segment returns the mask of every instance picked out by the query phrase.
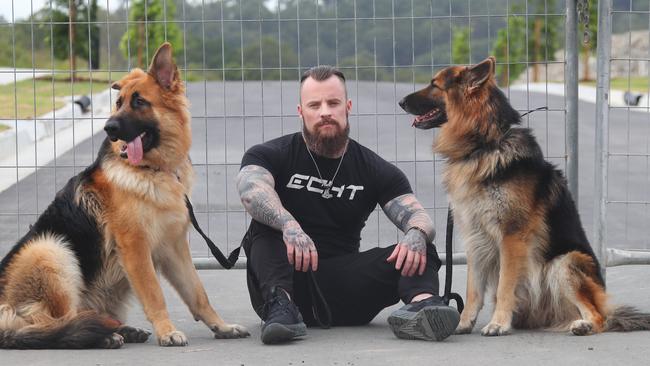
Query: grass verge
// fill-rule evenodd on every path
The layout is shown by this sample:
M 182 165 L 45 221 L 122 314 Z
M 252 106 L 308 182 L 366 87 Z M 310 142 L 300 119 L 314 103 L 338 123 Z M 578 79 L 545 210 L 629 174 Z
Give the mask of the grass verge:
M 108 77 L 108 73 L 101 73 L 93 72 L 91 79 L 87 73 L 79 73 L 76 80 L 72 83 L 68 74 L 58 74 L 53 77 L 49 76 L 41 78 L 19 81 L 15 83 L 0 85 L 0 119 L 27 119 L 36 117 L 62 107 L 71 101 L 70 95 L 84 95 L 97 94 L 111 86 Z M 111 79 L 116 80 L 124 73 L 111 73 Z
M 648 77 L 632 77 L 628 78 L 626 77 L 624 78 L 617 78 L 611 79 L 610 84 L 610 88 L 613 90 L 620 90 L 625 91 L 629 90 L 635 92 L 643 93 L 647 93 L 650 89 L 650 83 Z M 596 87 L 596 81 L 590 81 L 586 82 L 583 82 L 583 84 L 592 86 Z

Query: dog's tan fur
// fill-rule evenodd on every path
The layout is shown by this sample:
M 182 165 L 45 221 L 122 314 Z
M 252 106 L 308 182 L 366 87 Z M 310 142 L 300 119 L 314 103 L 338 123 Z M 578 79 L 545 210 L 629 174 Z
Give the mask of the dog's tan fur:
M 171 57 L 171 46 L 165 43 L 157 52 L 147 73 L 136 68 L 113 85 L 119 92 L 119 107 L 113 115 L 127 119 L 136 117 L 156 121 L 160 136 L 160 144 L 144 154 L 142 161 L 136 167 L 120 156 L 123 141 L 110 142 L 112 153 L 106 154 L 85 184 L 75 187 L 74 202 L 93 217 L 102 235 L 100 268 L 93 282 L 84 283 L 79 262 L 74 253 L 66 248 L 65 238 L 52 235 L 43 235 L 28 241 L 10 260 L 0 280 L 0 329 L 18 330 L 27 325 L 45 328 L 82 314 L 91 313 L 101 317 L 102 324 L 115 325 L 114 319 L 124 322 L 126 312 L 126 303 L 132 289 L 142 306 L 147 318 L 151 322 L 160 346 L 178 346 L 187 344 L 187 337 L 175 327 L 169 317 L 157 272 L 161 272 L 177 291 L 197 321 L 202 321 L 213 331 L 216 338 L 235 338 L 249 335 L 242 326 L 226 324 L 212 308 L 192 262 L 187 237 L 190 222 L 184 196 L 190 196 L 194 173 L 188 157 L 191 141 L 191 122 L 184 87 Z M 129 99 L 136 92 L 151 104 L 149 109 L 133 110 Z M 121 346 L 120 337 L 112 334 L 103 346 L 112 347 Z
M 510 128 L 521 119 L 497 88 L 494 78 L 495 59 L 490 58 L 472 67 L 453 66 L 443 69 L 434 76 L 429 86 L 404 98 L 400 103 L 404 109 L 419 116 L 414 125 L 421 123 L 424 128 L 441 127 L 433 149 L 448 160 L 443 176 L 460 234 L 466 246 L 468 266 L 467 301 L 456 333 L 468 333 L 472 331 L 488 289 L 494 290 L 495 307 L 490 322 L 482 330 L 483 335 L 501 335 L 509 333 L 513 327 L 564 329 L 580 335 L 607 330 L 627 330 L 650 329 L 650 315 L 641 313 L 629 307 L 609 306 L 598 262 L 582 230 L 577 211 L 561 173 L 544 160 L 537 142 L 527 129 Z M 445 109 L 446 121 L 437 111 Z

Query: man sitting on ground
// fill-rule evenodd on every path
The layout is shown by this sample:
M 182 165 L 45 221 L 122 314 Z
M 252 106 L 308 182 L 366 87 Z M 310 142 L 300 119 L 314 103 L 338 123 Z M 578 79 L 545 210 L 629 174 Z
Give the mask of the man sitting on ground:
M 247 258 L 247 276 L 249 292 L 254 309 L 263 320 L 261 339 L 266 344 L 285 342 L 306 334 L 306 325 L 317 325 L 326 312 L 324 304 L 330 305 L 332 325 L 360 325 L 369 323 L 381 310 L 402 300 L 406 305 L 391 314 L 388 321 L 395 336 L 406 339 L 443 340 L 454 332 L 459 320 L 458 310 L 446 305 L 438 295 L 438 270 L 441 264 L 432 242 L 435 235 L 432 221 L 416 198 L 403 172 L 348 136 L 350 128 L 348 117 L 353 103 L 347 97 L 344 74 L 331 66 L 318 66 L 307 71 L 301 78 L 299 116 L 302 121 L 302 132 L 284 136 L 250 148 L 244 155 L 237 181 L 240 196 L 246 210 L 253 217 L 244 245 Z M 379 203 L 387 216 L 405 235 L 396 245 L 359 252 L 361 231 L 369 215 Z M 325 301 L 320 300 L 318 286 Z

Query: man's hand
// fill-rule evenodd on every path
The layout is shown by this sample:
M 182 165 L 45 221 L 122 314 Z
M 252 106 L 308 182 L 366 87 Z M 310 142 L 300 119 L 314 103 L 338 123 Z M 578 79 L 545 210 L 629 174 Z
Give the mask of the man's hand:
M 395 262 L 395 268 L 401 271 L 402 276 L 412 277 L 417 272 L 420 276 L 425 272 L 427 258 L 426 251 L 426 237 L 420 230 L 412 229 L 408 230 L 401 242 L 397 244 L 394 250 L 388 258 L 387 262 Z
M 318 265 L 318 254 L 313 241 L 302 229 L 298 223 L 294 220 L 288 222 L 282 227 L 283 239 L 287 249 L 288 262 L 292 264 L 297 271 L 307 272 L 311 263 L 311 269 L 316 272 Z
M 242 203 L 250 215 L 259 222 L 282 232 L 284 242 L 287 248 L 287 255 L 290 264 L 294 265 L 295 270 L 306 272 L 311 265 L 312 270 L 316 272 L 318 265 L 318 255 L 313 241 L 302 229 L 297 221 L 282 205 L 279 197 L 274 188 L 274 179 L 271 173 L 263 167 L 254 165 L 249 165 L 242 168 L 237 178 L 237 183 Z
M 399 196 L 386 203 L 382 208 L 390 220 L 406 234 L 400 242 L 396 245 L 395 249 L 386 261 L 391 262 L 395 262 L 395 269 L 401 270 L 402 276 L 413 276 L 416 272 L 420 275 L 423 275 L 426 265 L 426 243 L 434 241 L 435 235 L 435 231 L 433 228 L 433 223 L 423 207 L 412 193 Z

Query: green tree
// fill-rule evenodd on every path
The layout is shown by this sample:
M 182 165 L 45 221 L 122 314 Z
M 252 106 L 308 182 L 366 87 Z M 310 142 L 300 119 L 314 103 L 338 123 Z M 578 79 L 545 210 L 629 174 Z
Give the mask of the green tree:
M 539 74 L 540 72 L 539 63 L 550 61 L 555 59 L 554 55 L 558 48 L 558 40 L 557 42 L 558 31 L 562 18 L 557 17 L 536 16 L 529 20 L 529 53 L 528 61 L 532 62 L 533 73 L 532 78 L 534 83 L 540 80 Z M 542 14 L 554 11 L 556 4 L 556 0 L 547 0 L 543 2 L 539 1 L 530 5 L 529 11 L 533 11 L 537 14 Z
M 145 67 L 148 60 L 149 55 L 153 56 L 154 51 L 165 41 L 170 42 L 174 48 L 174 52 L 178 53 L 182 48 L 182 35 L 177 25 L 172 22 L 175 16 L 176 11 L 176 7 L 173 1 L 153 0 L 134 0 L 131 4 L 129 17 L 130 23 L 120 42 L 120 48 L 126 60 L 136 54 L 135 65 L 139 67 Z
M 509 84 L 511 80 L 516 79 L 526 68 L 526 28 L 525 19 L 520 16 L 509 16 L 507 22 L 507 27 L 502 28 L 498 31 L 494 46 L 494 51 L 498 63 L 496 69 L 497 79 L 500 85 L 505 86 Z
M 470 27 L 456 27 L 453 32 L 452 49 L 452 63 L 457 64 L 468 64 L 471 62 L 470 57 L 470 48 L 469 44 L 471 33 Z
M 90 66 L 94 69 L 99 68 L 99 28 L 96 23 L 97 17 L 97 0 L 54 0 L 51 13 L 47 4 L 39 13 L 41 20 L 48 22 L 40 27 L 50 27 L 49 20 L 52 20 L 51 36 L 47 31 L 46 42 L 51 43 L 54 57 L 61 60 L 70 59 L 70 69 L 75 77 L 77 56 L 91 60 Z M 84 24 L 81 27 L 78 23 Z
M 243 52 L 244 68 L 246 68 L 244 75 L 244 79 L 249 80 L 259 80 L 263 78 L 265 80 L 280 80 L 280 46 L 275 37 L 267 36 L 263 36 L 261 40 L 261 48 L 259 38 L 256 42 L 244 47 Z M 283 65 L 293 65 L 297 63 L 297 57 L 292 49 L 287 45 L 283 45 L 281 49 Z M 237 79 L 236 72 L 229 75 L 229 79 Z M 284 70 L 285 74 L 289 71 Z
M 100 35 L 99 28 L 96 24 L 98 19 L 97 15 L 98 9 L 97 0 L 91 0 L 89 9 L 88 16 L 90 22 L 91 31 L 89 37 L 89 44 L 90 50 L 89 54 L 90 60 L 90 68 L 94 70 L 99 69 L 100 65 Z
M 540 71 L 539 64 L 555 59 L 554 55 L 558 48 L 558 31 L 562 19 L 558 17 L 549 17 L 537 15 L 533 16 L 518 15 L 526 12 L 521 5 L 515 5 L 510 10 L 510 14 L 518 14 L 509 16 L 506 26 L 498 30 L 494 46 L 494 51 L 498 62 L 507 64 L 497 66 L 497 76 L 501 85 L 505 85 L 518 78 L 528 65 L 531 65 L 533 82 L 540 81 Z M 543 2 L 538 1 L 530 3 L 528 13 L 542 14 L 556 10 L 556 0 L 547 0 Z
M 353 56 L 343 58 L 339 64 L 340 67 L 348 68 L 357 66 L 354 72 L 346 72 L 346 79 L 351 80 L 358 78 L 358 80 L 381 81 L 392 81 L 393 79 L 392 74 L 387 72 L 386 68 L 378 67 L 375 64 L 374 56 L 366 51 L 362 51 Z

